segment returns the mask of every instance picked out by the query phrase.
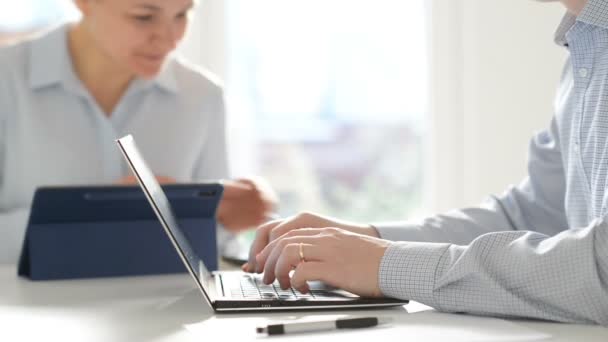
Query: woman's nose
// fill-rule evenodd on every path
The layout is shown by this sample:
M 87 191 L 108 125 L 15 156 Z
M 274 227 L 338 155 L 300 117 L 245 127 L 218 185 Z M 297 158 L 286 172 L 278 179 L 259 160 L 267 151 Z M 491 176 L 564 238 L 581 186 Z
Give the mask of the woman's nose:
M 158 45 L 168 50 L 172 50 L 176 48 L 178 39 L 177 35 L 179 31 L 172 26 L 174 25 L 164 25 L 160 27 L 155 31 L 153 41 Z

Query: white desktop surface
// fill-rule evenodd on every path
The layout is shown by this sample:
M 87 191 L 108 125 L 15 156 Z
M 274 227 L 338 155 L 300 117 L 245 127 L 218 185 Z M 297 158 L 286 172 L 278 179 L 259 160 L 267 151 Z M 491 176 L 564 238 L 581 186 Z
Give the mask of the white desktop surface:
M 188 275 L 151 276 L 61 281 L 33 282 L 17 276 L 15 266 L 0 266 L 0 341 L 168 341 L 232 341 L 269 339 L 273 340 L 344 341 L 379 339 L 399 341 L 410 340 L 408 334 L 413 334 L 423 342 L 472 340 L 470 332 L 496 333 L 492 339 L 478 338 L 473 340 L 538 340 L 539 336 L 545 341 L 608 341 L 608 328 L 598 326 L 565 324 L 520 320 L 503 320 L 465 315 L 439 313 L 426 306 L 413 302 L 403 308 L 356 311 L 259 313 L 255 314 L 216 314 L 205 304 Z M 344 331 L 273 337 L 255 335 L 256 322 L 267 321 L 286 321 L 318 315 L 340 315 L 344 314 L 362 316 L 391 316 L 395 322 L 388 327 L 367 328 L 356 331 Z

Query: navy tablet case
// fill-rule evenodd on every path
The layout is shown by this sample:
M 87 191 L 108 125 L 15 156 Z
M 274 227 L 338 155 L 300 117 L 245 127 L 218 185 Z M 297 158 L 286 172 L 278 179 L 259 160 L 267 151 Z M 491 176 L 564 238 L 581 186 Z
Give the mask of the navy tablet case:
M 20 259 L 18 273 L 33 280 L 65 279 L 99 277 L 177 273 L 186 271 L 139 186 L 101 186 L 97 187 L 51 187 L 39 188 L 35 193 Z M 210 270 L 218 270 L 218 255 L 216 241 L 216 222 L 215 215 L 223 189 L 220 184 L 181 184 L 163 186 L 180 225 L 195 250 Z

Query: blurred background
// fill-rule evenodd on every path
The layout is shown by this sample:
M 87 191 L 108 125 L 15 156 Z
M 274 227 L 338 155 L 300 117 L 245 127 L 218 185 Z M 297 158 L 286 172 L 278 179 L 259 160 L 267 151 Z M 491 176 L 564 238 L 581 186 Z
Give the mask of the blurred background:
M 489 193 L 497 193 L 526 176 L 527 144 L 533 132 L 547 127 L 552 113 L 553 97 L 566 53 L 553 43 L 553 34 L 564 12 L 560 4 L 543 4 L 525 0 L 205 0 L 198 5 L 195 20 L 179 52 L 191 61 L 212 70 L 224 81 L 228 103 L 231 162 L 234 176 L 258 174 L 266 178 L 280 194 L 282 216 L 305 210 L 366 222 L 407 219 L 450 208 L 477 204 Z M 0 0 L 0 44 L 7 44 L 79 16 L 69 0 Z

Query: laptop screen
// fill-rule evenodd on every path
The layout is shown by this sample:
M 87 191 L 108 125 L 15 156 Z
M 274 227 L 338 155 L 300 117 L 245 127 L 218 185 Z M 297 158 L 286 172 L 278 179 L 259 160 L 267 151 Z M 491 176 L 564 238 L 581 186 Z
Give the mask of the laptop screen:
M 211 275 L 207 268 L 191 246 L 189 242 L 184 235 L 178 224 L 172 209 L 164 192 L 150 169 L 141 155 L 132 136 L 128 135 L 116 141 L 120 148 L 126 160 L 136 177 L 140 185 L 169 238 L 177 251 L 189 272 L 195 279 L 204 292 L 206 298 L 210 303 L 209 292 L 207 286 L 207 282 Z

